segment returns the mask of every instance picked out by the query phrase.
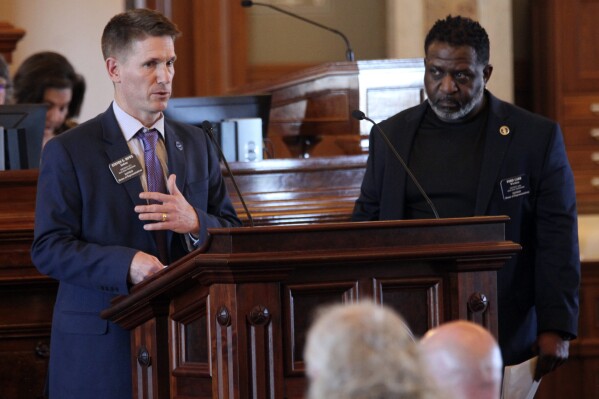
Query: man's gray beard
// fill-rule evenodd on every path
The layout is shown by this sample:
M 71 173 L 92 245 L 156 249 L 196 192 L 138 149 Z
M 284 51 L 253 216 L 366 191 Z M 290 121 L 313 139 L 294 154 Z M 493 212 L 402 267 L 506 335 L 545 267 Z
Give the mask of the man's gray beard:
M 455 112 L 445 112 L 440 109 L 434 104 L 432 102 L 430 98 L 428 98 L 428 102 L 435 113 L 441 120 L 446 121 L 456 121 L 461 119 L 468 115 L 476 106 L 482 100 L 484 93 L 485 86 L 481 86 L 481 88 L 477 94 L 462 108 Z

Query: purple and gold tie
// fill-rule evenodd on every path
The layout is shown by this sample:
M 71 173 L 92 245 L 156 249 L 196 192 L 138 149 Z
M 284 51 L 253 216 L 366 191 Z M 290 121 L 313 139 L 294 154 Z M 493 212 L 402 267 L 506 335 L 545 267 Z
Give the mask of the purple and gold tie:
M 159 132 L 155 129 L 151 129 L 149 130 L 144 128 L 138 133 L 143 143 L 144 149 L 144 159 L 146 167 L 147 189 L 150 192 L 155 192 L 166 193 L 166 186 L 163 172 L 161 164 L 156 152 L 156 148 L 159 137 Z
M 166 185 L 163 170 L 159 159 L 156 152 L 156 148 L 159 137 L 159 132 L 155 129 L 148 129 L 144 128 L 137 132 L 143 143 L 144 149 L 144 158 L 146 169 L 147 191 L 154 192 L 166 193 Z M 166 265 L 168 262 L 168 253 L 166 241 L 166 231 L 162 230 L 158 231 L 153 231 L 154 237 L 158 248 L 160 261 Z M 150 201 L 150 203 L 159 203 L 155 201 Z

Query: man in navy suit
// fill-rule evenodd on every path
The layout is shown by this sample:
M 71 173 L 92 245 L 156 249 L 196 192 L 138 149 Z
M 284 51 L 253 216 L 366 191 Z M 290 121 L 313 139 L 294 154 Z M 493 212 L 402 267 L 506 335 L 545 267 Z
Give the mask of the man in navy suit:
M 505 365 L 517 364 L 538 353 L 540 357 L 537 372 L 541 375 L 554 369 L 568 358 L 569 340 L 577 336 L 578 297 L 580 274 L 574 182 L 558 124 L 499 100 L 484 88 L 493 71 L 489 61 L 489 40 L 485 31 L 478 23 L 466 18 L 450 16 L 434 25 L 425 39 L 425 85 L 428 101 L 415 107 L 405 110 L 381 123 L 381 127 L 421 184 L 442 217 L 462 217 L 484 215 L 508 215 L 510 220 L 506 225 L 506 239 L 520 243 L 524 249 L 498 272 L 499 341 Z M 370 135 L 370 149 L 366 172 L 353 215 L 355 221 L 430 218 L 435 214 L 374 128 Z
M 51 398 L 132 398 L 130 342 L 129 332 L 100 317 L 100 312 L 110 306 L 110 301 L 117 295 L 126 295 L 130 288 L 202 244 L 206 240 L 208 228 L 239 226 L 240 222 L 228 197 L 217 157 L 206 134 L 199 128 L 164 120 L 163 112 L 171 95 L 175 59 L 174 40 L 180 33 L 173 23 L 156 11 L 138 9 L 115 15 L 106 26 L 102 38 L 102 49 L 108 74 L 114 85 L 114 101 L 106 112 L 49 141 L 43 151 L 38 186 L 32 259 L 38 270 L 60 281 L 52 323 L 49 389 Z M 158 143 L 151 149 L 155 154 L 147 163 L 143 153 L 150 149 L 139 132 L 157 129 Z M 147 191 L 153 178 L 145 173 L 151 168 L 157 171 L 165 190 Z

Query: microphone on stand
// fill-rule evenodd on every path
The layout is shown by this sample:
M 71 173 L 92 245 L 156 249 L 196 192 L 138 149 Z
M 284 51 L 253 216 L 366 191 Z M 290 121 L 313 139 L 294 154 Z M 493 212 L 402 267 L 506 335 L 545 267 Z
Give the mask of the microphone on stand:
M 248 8 L 254 5 L 259 6 L 264 6 L 285 14 L 316 26 L 334 33 L 340 36 L 344 40 L 346 47 L 346 61 L 355 61 L 354 53 L 349 42 L 348 38 L 341 32 L 335 29 L 328 27 L 299 15 L 295 14 L 273 5 L 265 3 L 256 2 L 248 0 L 243 0 L 245 1 L 241 1 L 241 6 Z
M 439 219 L 439 216 L 435 206 L 417 180 L 402 158 L 392 144 L 388 137 L 380 126 L 380 125 L 365 115 L 365 113 L 359 110 L 353 110 L 352 113 L 352 117 L 358 120 L 366 120 L 372 123 L 376 127 L 378 131 L 381 135 L 389 148 L 400 163 L 430 207 L 436 219 Z
M 254 224 L 252 216 L 249 210 L 246 205 L 245 201 L 237 184 L 234 176 L 224 155 L 220 146 L 214 136 L 213 127 L 210 121 L 204 120 L 201 125 L 202 130 L 208 135 L 211 141 L 214 145 L 218 151 L 219 156 L 222 160 L 228 172 L 234 187 L 246 213 L 251 227 L 254 227 Z

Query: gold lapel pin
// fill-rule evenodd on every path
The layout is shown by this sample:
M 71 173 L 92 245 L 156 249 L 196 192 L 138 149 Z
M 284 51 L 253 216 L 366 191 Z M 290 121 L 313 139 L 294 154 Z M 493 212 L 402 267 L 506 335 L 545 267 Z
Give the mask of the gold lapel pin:
M 510 132 L 510 130 L 508 126 L 502 125 L 499 129 L 500 134 L 504 136 L 507 136 Z

